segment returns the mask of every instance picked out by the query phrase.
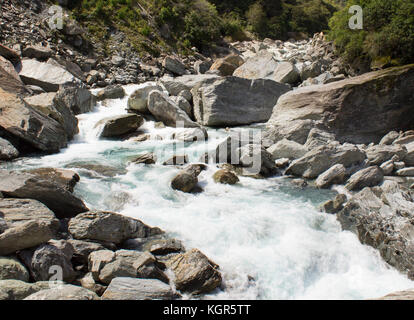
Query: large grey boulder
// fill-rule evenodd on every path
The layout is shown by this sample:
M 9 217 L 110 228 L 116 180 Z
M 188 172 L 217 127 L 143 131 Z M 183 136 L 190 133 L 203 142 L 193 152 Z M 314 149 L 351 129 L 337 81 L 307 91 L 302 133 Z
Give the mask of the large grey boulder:
M 326 189 L 331 187 L 332 185 L 337 184 L 341 184 L 345 181 L 347 172 L 345 167 L 341 164 L 338 164 L 333 166 L 329 169 L 323 173 L 316 179 L 315 184 L 318 188 Z
M 309 151 L 305 146 L 293 141 L 287 139 L 283 139 L 270 147 L 266 150 L 272 155 L 275 160 L 278 159 L 282 158 L 295 159 L 301 158 L 303 156 Z
M 151 83 L 147 84 L 133 92 L 130 96 L 128 100 L 128 109 L 136 111 L 142 113 L 149 113 L 148 106 L 148 97 L 151 91 L 155 90 L 162 91 L 163 89 L 159 85 Z
M 96 211 L 97 212 L 88 212 L 80 214 L 73 218 L 69 222 L 69 231 L 75 239 L 82 240 L 87 239 L 101 241 L 108 241 L 118 244 L 128 239 L 136 238 L 140 237 L 144 238 L 155 232 L 157 228 L 151 228 L 138 220 L 121 215 L 116 213 Z
M 0 128 L 6 131 L 13 136 L 19 139 L 33 147 L 39 150 L 47 152 L 57 152 L 62 148 L 67 146 L 67 135 L 64 129 L 60 123 L 29 106 L 29 105 L 15 95 L 4 91 L 0 88 L 0 111 L 1 115 L 0 120 Z
M 72 217 L 80 213 L 88 211 L 88 210 L 83 201 L 76 197 L 72 193 L 55 182 L 46 180 L 32 174 L 25 172 L 19 172 L 0 170 L 0 192 L 9 197 L 25 199 L 32 199 L 40 201 L 53 211 L 58 218 Z
M 180 124 L 187 128 L 199 127 L 199 125 L 191 120 L 185 111 L 184 111 L 171 99 L 164 93 L 160 91 L 153 91 L 149 94 L 148 101 L 148 108 L 151 113 L 158 121 L 162 121 L 165 125 L 170 126 L 176 126 Z
M 274 80 L 281 83 L 293 84 L 297 83 L 300 79 L 300 75 L 298 70 L 295 65 L 290 62 L 282 62 L 277 65 L 277 66 L 274 72 L 274 75 L 273 80 Z
M 152 279 L 121 278 L 122 277 L 113 279 L 102 297 L 102 300 L 173 300 L 179 298 L 179 294 L 173 292 L 170 286 L 158 280 Z
M 51 243 L 40 245 L 39 247 L 27 250 L 24 250 L 19 253 L 19 257 L 24 261 L 25 265 L 29 268 L 32 278 L 36 281 L 49 281 L 56 271 L 52 267 L 59 266 L 62 271 L 62 280 L 68 283 L 72 282 L 76 278 L 76 274 L 71 263 L 71 259 L 73 255 L 73 248 L 65 239 L 60 241 L 64 243 L 56 243 L 58 244 Z
M 233 76 L 248 79 L 273 79 L 274 73 L 277 67 L 278 63 L 274 58 L 272 53 L 267 51 L 262 51 L 255 56 L 250 58 L 243 64 L 234 71 Z
M 317 178 L 322 173 L 338 163 L 348 167 L 361 163 L 366 159 L 365 153 L 355 146 L 348 144 L 341 145 L 337 144 L 329 144 L 327 145 L 318 147 L 310 151 L 300 158 L 292 162 L 285 173 L 288 174 L 299 176 L 310 179 Z
M 366 187 L 371 187 L 379 185 L 383 181 L 384 177 L 383 171 L 377 166 L 372 166 L 361 170 L 352 175 L 346 185 L 346 188 L 351 191 L 360 190 Z
M 353 231 L 362 243 L 378 249 L 381 255 L 385 261 L 410 277 L 414 280 L 414 249 L 412 237 L 414 230 L 411 220 L 412 214 L 414 211 L 414 200 L 411 192 L 395 181 L 384 181 L 381 187 L 366 188 L 351 197 L 345 206 L 343 210 L 338 213 L 337 217 L 341 224 L 343 229 Z
M 335 134 L 338 141 L 342 142 L 363 143 L 379 142 L 389 131 L 413 127 L 414 115 L 412 111 L 414 104 L 414 93 L 411 89 L 414 77 L 414 65 L 408 65 L 369 73 L 329 84 L 300 88 L 284 95 L 279 99 L 267 124 L 267 132 L 266 137 L 276 142 L 284 138 L 303 143 L 311 129 L 315 127 Z
M 5 300 L 11 301 L 12 300 L 22 300 L 28 296 L 32 294 L 42 290 L 49 289 L 49 283 L 47 282 L 28 283 L 20 280 L 0 280 L 0 301 Z
M 60 86 L 59 90 L 54 99 L 54 103 L 56 108 L 62 115 L 67 117 L 65 110 L 68 109 L 76 115 L 87 113 L 93 110 L 96 104 L 96 97 L 87 89 L 79 85 L 70 84 L 66 84 Z
M 98 295 L 92 291 L 85 289 L 85 288 L 72 285 L 57 285 L 57 286 L 50 289 L 38 291 L 37 293 L 32 294 L 23 300 L 99 300 Z
M 122 99 L 126 94 L 124 88 L 120 85 L 113 85 L 105 88 L 99 91 L 96 96 L 97 101 L 102 101 L 108 99 Z
M 59 86 L 68 83 L 77 83 L 81 82 L 70 73 L 63 68 L 48 63 L 40 62 L 34 59 L 26 59 L 22 61 L 22 69 L 19 75 L 23 81 L 27 85 L 34 85 L 38 86 L 42 88 L 47 92 L 55 92 L 59 90 Z
M 172 96 L 178 96 L 184 89 L 189 91 L 199 83 L 208 79 L 219 78 L 217 75 L 207 74 L 203 74 L 201 75 L 186 75 L 179 77 L 174 78 L 170 77 L 164 77 L 159 80 L 160 85 L 166 88 L 167 92 Z
M 17 158 L 19 155 L 19 151 L 8 141 L 2 138 L 0 138 L 0 160 L 11 160 Z
M 29 274 L 27 270 L 23 264 L 15 258 L 9 257 L 1 257 L 0 255 L 0 280 L 6 280 L 13 279 L 28 282 L 29 280 Z
M 99 137 L 117 137 L 131 133 L 137 131 L 144 123 L 144 119 L 142 116 L 135 114 L 129 114 L 125 115 L 121 115 L 107 118 L 98 121 L 95 127 L 102 127 L 102 130 Z
M 257 80 L 252 80 L 233 77 L 225 77 L 227 78 L 210 79 L 197 84 L 192 90 L 194 102 L 194 116 L 198 123 L 207 126 L 220 126 L 241 125 L 267 121 L 270 117 L 274 106 L 278 100 L 280 96 L 291 89 L 287 86 L 274 81 L 261 79 Z
M 56 218 L 53 212 L 49 210 L 46 206 L 36 200 L 22 199 L 0 199 L 0 216 L 6 225 L 4 230 L 0 235 L 0 255 L 4 255 L 11 254 L 19 250 L 33 247 L 46 242 L 54 237 L 59 227 L 59 222 Z
M 166 262 L 167 267 L 173 271 L 175 276 L 174 281 L 177 289 L 183 292 L 191 293 L 193 294 L 208 293 L 220 286 L 222 281 L 222 276 L 218 270 L 219 266 L 212 262 L 202 253 L 198 249 L 194 249 L 185 253 L 176 255 Z

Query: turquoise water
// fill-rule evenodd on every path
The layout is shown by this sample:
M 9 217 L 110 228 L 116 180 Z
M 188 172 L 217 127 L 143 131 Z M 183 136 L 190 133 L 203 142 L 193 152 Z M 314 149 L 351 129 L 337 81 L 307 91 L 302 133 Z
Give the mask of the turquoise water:
M 149 225 L 161 227 L 171 235 L 182 240 L 187 248 L 198 248 L 219 265 L 224 277 L 224 288 L 204 297 L 208 299 L 362 299 L 382 296 L 391 292 L 414 287 L 413 282 L 385 264 L 376 251 L 360 244 L 356 236 L 349 232 L 343 232 L 335 217 L 318 211 L 318 206 L 335 194 L 331 191 L 323 191 L 311 188 L 303 189 L 293 186 L 287 179 L 279 177 L 263 180 L 241 177 L 239 184 L 232 186 L 215 184 L 211 177 L 217 169 L 213 164 L 199 176 L 199 180 L 204 192 L 196 195 L 173 191 L 170 187 L 170 181 L 179 169 L 159 164 L 172 155 L 175 142 L 170 138 L 175 128 L 155 129 L 153 122 L 147 122 L 143 129 L 152 136 L 151 140 L 143 142 L 101 140 L 97 138 L 100 128 L 94 128 L 96 123 L 104 117 L 125 113 L 126 99 L 112 101 L 105 106 L 98 105 L 94 112 L 79 116 L 80 133 L 70 145 L 59 154 L 25 159 L 3 166 L 12 169 L 35 167 L 72 167 L 74 162 L 92 162 L 115 168 L 116 177 L 106 177 L 84 169 L 75 169 L 82 177 L 74 192 L 83 199 L 89 208 L 114 211 L 140 219 Z M 188 153 L 191 162 L 196 162 L 204 152 L 212 150 L 230 134 L 225 130 L 209 130 L 209 139 L 207 144 L 200 142 L 178 146 L 177 154 Z M 130 158 L 144 152 L 157 152 L 158 164 L 149 166 L 129 164 Z M 137 86 L 126 86 L 127 94 L 132 93 Z M 243 131 L 249 128 L 235 128 L 230 131 Z

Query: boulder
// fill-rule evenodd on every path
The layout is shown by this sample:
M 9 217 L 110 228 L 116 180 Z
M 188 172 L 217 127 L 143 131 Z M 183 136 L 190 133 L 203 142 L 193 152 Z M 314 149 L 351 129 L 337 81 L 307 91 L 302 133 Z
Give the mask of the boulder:
M 293 64 L 289 62 L 281 62 L 283 63 L 279 63 L 275 69 L 274 74 L 273 80 L 277 81 L 277 82 L 289 84 L 294 84 L 300 81 L 300 76 L 299 71 L 294 64 Z
M 248 176 L 252 176 L 261 175 L 266 177 L 273 175 L 277 173 L 277 171 L 274 160 L 271 154 L 262 146 L 258 144 L 249 144 L 243 146 L 236 150 L 239 155 L 239 165 L 243 168 L 242 175 Z
M 0 87 L 0 101 L 2 101 L 0 108 L 1 117 L 0 118 L 0 129 L 4 130 L 13 136 L 23 141 L 36 149 L 47 152 L 57 152 L 62 148 L 67 146 L 67 135 L 62 125 L 53 119 L 37 111 L 15 95 L 4 91 Z
M 16 259 L 11 257 L 0 257 L 0 280 L 7 280 L 12 279 L 27 282 L 29 281 L 29 274 L 27 270 L 23 264 Z
M 25 87 L 13 65 L 10 61 L 0 56 L 0 88 L 7 92 L 20 95 L 27 95 L 29 92 Z
M 212 65 L 212 61 L 208 60 L 204 61 L 198 60 L 200 61 L 195 62 L 194 66 L 194 70 L 198 73 L 196 74 L 204 74 L 208 71 L 209 71 Z
M 412 236 L 414 228 L 411 222 L 412 213 L 414 209 L 414 200 L 410 191 L 395 181 L 384 181 L 381 187 L 366 188 L 352 196 L 342 210 L 338 213 L 337 217 L 344 230 L 348 230 L 354 232 L 358 237 L 361 243 L 368 245 L 379 250 L 380 254 L 387 263 L 414 279 L 414 251 L 412 243 Z
M 144 238 L 155 232 L 157 228 L 151 228 L 138 220 L 120 215 L 115 213 L 98 211 L 92 212 L 92 211 L 77 215 L 69 221 L 69 231 L 75 239 L 83 240 L 86 239 L 101 241 L 109 241 L 117 244 L 129 239 L 140 237 Z
M 8 141 L 2 138 L 0 138 L 0 160 L 12 160 L 18 157 L 19 155 L 19 151 Z
M 157 160 L 157 158 L 155 154 L 153 153 L 146 153 L 141 155 L 140 155 L 133 160 L 132 161 L 133 163 L 140 164 L 155 164 Z
M 60 185 L 54 182 L 43 179 L 33 174 L 25 172 L 17 172 L 0 170 L 0 190 L 5 196 L 23 199 L 32 199 L 40 201 L 53 211 L 58 218 L 63 218 L 72 217 L 80 213 L 89 211 L 82 201 Z
M 399 133 L 395 131 L 391 131 L 383 137 L 379 143 L 379 145 L 389 145 L 393 144 L 394 141 L 399 138 L 400 134 Z
M 174 78 L 170 77 L 164 77 L 159 80 L 160 85 L 166 88 L 167 92 L 172 96 L 178 96 L 181 91 L 185 90 L 189 91 L 199 83 L 208 79 L 218 78 L 218 75 L 206 74 L 204 75 L 186 75 L 179 77 Z
M 380 298 L 376 299 L 370 299 L 373 300 L 394 301 L 413 301 L 414 299 L 414 290 L 404 290 L 406 291 L 401 291 L 392 293 Z
M 162 87 L 158 85 L 151 83 L 147 83 L 140 88 L 133 92 L 130 96 L 128 100 L 128 109 L 136 111 L 142 113 L 149 113 L 148 106 L 148 97 L 151 91 L 155 90 L 162 91 L 163 91 Z
M 170 286 L 158 280 L 152 279 L 121 278 L 122 277 L 113 279 L 102 297 L 102 300 L 171 300 L 179 298 L 178 294 L 173 292 Z
M 67 241 L 61 240 L 65 242 L 61 248 L 52 244 L 44 244 L 34 249 L 24 250 L 19 253 L 19 256 L 29 269 L 32 277 L 35 281 L 49 281 L 51 277 L 55 274 L 56 270 L 53 270 L 53 267 L 57 266 L 61 268 L 61 272 L 62 280 L 69 283 L 76 279 L 76 274 L 72 266 L 71 261 L 73 250 L 72 246 Z
M 61 85 L 57 94 L 54 99 L 54 103 L 57 110 L 65 117 L 65 110 L 70 110 L 76 115 L 87 113 L 93 110 L 96 104 L 96 96 L 92 95 L 90 91 L 85 88 L 78 85 L 70 84 Z
M 17 280 L 0 280 L 0 300 L 22 300 L 28 296 L 32 294 L 42 290 L 49 289 L 49 282 L 45 282 L 29 283 L 23 281 Z
M 346 188 L 351 191 L 355 191 L 360 190 L 366 187 L 371 187 L 376 186 L 383 182 L 384 176 L 383 171 L 377 166 L 372 166 L 361 170 L 352 175 L 346 184 Z
M 210 69 L 212 71 L 218 71 L 221 76 L 232 76 L 235 70 L 243 64 L 244 62 L 243 58 L 237 55 L 232 54 L 226 57 L 218 59 L 214 62 Z
M 59 90 L 59 86 L 68 83 L 79 83 L 79 80 L 77 79 L 70 73 L 63 68 L 50 64 L 38 61 L 34 59 L 26 59 L 22 61 L 22 69 L 19 75 L 23 81 L 27 85 L 34 85 L 38 86 L 42 88 L 48 92 L 55 92 Z
M 404 159 L 408 151 L 403 147 L 399 145 L 375 145 L 366 149 L 366 154 L 370 165 L 380 165 L 385 162 L 392 159 L 395 155 L 400 159 Z
M 94 292 L 99 296 L 103 296 L 102 295 L 105 291 L 107 288 L 107 286 L 96 283 L 92 275 L 93 274 L 89 272 L 83 277 L 79 280 L 80 283 L 83 288 L 90 290 Z
M 207 126 L 226 126 L 241 125 L 267 121 L 272 113 L 273 108 L 280 96 L 290 90 L 286 85 L 280 84 L 271 80 L 252 80 L 233 77 L 225 77 L 227 78 L 210 79 L 197 84 L 192 90 L 194 101 L 194 116 L 198 123 Z
M 125 115 L 121 115 L 107 118 L 98 121 L 95 127 L 102 127 L 102 130 L 99 137 L 118 137 L 130 133 L 134 132 L 143 125 L 145 119 L 141 116 L 136 114 L 129 114 Z
M 97 93 L 97 101 L 102 101 L 108 99 L 122 99 L 125 95 L 125 91 L 122 86 L 118 85 L 112 85 L 114 86 L 109 86 L 103 89 Z
M 388 176 L 392 174 L 395 168 L 394 162 L 391 160 L 384 162 L 380 167 L 384 174 L 384 176 Z
M 196 249 L 193 249 L 185 253 L 177 255 L 168 260 L 166 264 L 173 272 L 175 276 L 174 282 L 177 289 L 183 292 L 194 294 L 209 293 L 221 285 L 222 279 L 220 272 L 218 271 L 219 266 L 209 260 L 203 253 Z
M 70 192 L 73 192 L 76 185 L 80 180 L 79 175 L 74 171 L 66 169 L 50 168 L 40 168 L 36 169 L 32 169 L 26 170 L 24 172 L 32 174 L 42 179 L 51 181 L 61 186 Z
M 253 57 L 246 60 L 246 62 L 234 71 L 233 76 L 248 79 L 273 79 L 275 70 L 278 64 L 274 58 L 272 53 L 267 51 L 262 51 Z
M 301 88 L 290 92 L 281 97 L 274 108 L 272 116 L 267 124 L 266 138 L 276 142 L 284 138 L 303 143 L 311 129 L 317 127 L 325 131 L 335 134 L 338 141 L 342 142 L 361 143 L 368 144 L 372 142 L 378 143 L 389 131 L 413 127 L 414 117 L 412 110 L 414 102 L 414 95 L 411 85 L 414 78 L 414 65 L 408 65 L 364 74 L 359 76 L 328 84 Z
M 414 167 L 406 167 L 408 168 L 404 168 L 397 171 L 396 174 L 397 176 L 408 177 L 414 177 Z
M 324 172 L 316 179 L 315 183 L 317 187 L 323 189 L 327 189 L 331 187 L 332 185 L 337 184 L 341 184 L 345 182 L 347 173 L 346 169 L 343 164 L 338 164 L 331 167 L 331 168 Z
M 316 128 L 312 128 L 307 136 L 306 142 L 305 142 L 304 146 L 309 150 L 311 150 L 317 147 L 325 145 L 333 141 L 336 141 L 336 137 L 332 134 L 321 130 Z
M 36 59 L 40 61 L 44 61 L 51 57 L 53 53 L 53 52 L 49 47 L 45 47 L 36 45 L 37 46 L 27 46 L 22 52 L 22 56 L 25 57 L 32 59 Z
M 274 159 L 286 158 L 291 159 L 297 159 L 303 157 L 309 150 L 304 146 L 294 141 L 289 140 L 287 139 L 283 139 L 270 147 L 266 150 L 273 156 Z
M 89 300 L 100 300 L 97 294 L 91 291 L 84 288 L 72 285 L 58 285 L 55 287 L 50 289 L 38 291 L 37 293 L 32 294 L 23 300 L 80 300 L 84 301 Z
M 308 179 L 312 179 L 316 178 L 321 174 L 336 164 L 341 164 L 348 167 L 361 163 L 366 159 L 365 153 L 355 146 L 350 144 L 339 145 L 337 144 L 330 144 L 318 147 L 308 152 L 303 157 L 293 161 L 285 173 L 289 175 L 301 176 Z
M 73 253 L 72 262 L 75 264 L 79 265 L 88 264 L 88 258 L 91 253 L 96 251 L 105 250 L 105 248 L 102 244 L 90 241 L 86 241 L 73 239 L 69 239 L 68 242 L 72 247 L 73 249 Z
M 214 181 L 217 183 L 233 185 L 239 182 L 239 177 L 238 179 L 237 175 L 232 172 L 231 171 L 222 169 L 222 170 L 217 171 L 213 176 Z
M 206 129 L 204 128 L 190 128 L 175 133 L 173 134 L 172 139 L 174 139 L 185 142 L 189 142 L 204 141 L 208 139 L 208 134 Z
M 167 95 L 160 91 L 153 91 L 149 94 L 148 101 L 148 109 L 151 113 L 158 121 L 162 121 L 165 125 L 170 126 L 177 126 L 184 127 L 188 128 L 199 127 L 199 125 L 191 120 L 187 114 L 171 99 Z
M 186 155 L 174 155 L 174 156 L 164 162 L 163 165 L 183 165 L 188 163 L 189 161 L 188 156 Z
M 347 201 L 347 199 L 346 195 L 342 194 L 338 194 L 335 198 L 334 200 L 330 200 L 326 202 L 322 205 L 322 211 L 331 214 L 335 214 L 342 210 L 344 206 L 344 205 Z
M 162 66 L 167 70 L 177 75 L 181 76 L 187 74 L 188 72 L 186 69 L 186 67 L 181 61 L 174 57 L 168 56 L 166 57 L 165 57 L 162 63 Z
M 171 183 L 171 187 L 175 190 L 181 191 L 187 193 L 189 193 L 193 191 L 196 187 L 198 183 L 198 177 L 194 173 L 183 170 L 174 177 Z
M 178 107 L 184 111 L 190 118 L 192 114 L 192 106 L 189 101 L 186 98 L 179 96 L 170 98 L 176 103 Z

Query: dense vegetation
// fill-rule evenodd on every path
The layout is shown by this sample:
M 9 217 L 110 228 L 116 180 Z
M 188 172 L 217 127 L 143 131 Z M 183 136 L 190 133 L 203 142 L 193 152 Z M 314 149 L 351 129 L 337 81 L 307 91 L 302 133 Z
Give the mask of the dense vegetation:
M 338 50 L 348 62 L 354 65 L 365 65 L 370 64 L 374 67 L 383 67 L 389 65 L 396 65 L 410 63 L 414 62 L 414 0 L 348 0 L 346 7 L 335 14 L 330 22 L 331 31 L 329 35 L 332 40 L 334 40 Z M 348 27 L 348 23 L 350 16 L 348 10 L 351 5 L 360 5 L 363 9 L 363 30 L 352 30 Z

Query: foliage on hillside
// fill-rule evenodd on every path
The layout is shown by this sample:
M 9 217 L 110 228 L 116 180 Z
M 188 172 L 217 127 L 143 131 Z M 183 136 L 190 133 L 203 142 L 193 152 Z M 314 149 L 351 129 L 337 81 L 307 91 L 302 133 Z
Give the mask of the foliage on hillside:
M 346 7 L 335 14 L 330 22 L 331 31 L 329 35 L 331 39 L 335 41 L 336 47 L 346 60 L 353 65 L 364 65 L 369 64 L 380 67 L 390 65 L 399 65 L 414 62 L 414 0 L 348 0 Z M 348 11 L 350 5 L 360 5 L 363 9 L 364 18 L 362 30 L 351 30 L 348 26 L 348 21 L 351 16 Z

